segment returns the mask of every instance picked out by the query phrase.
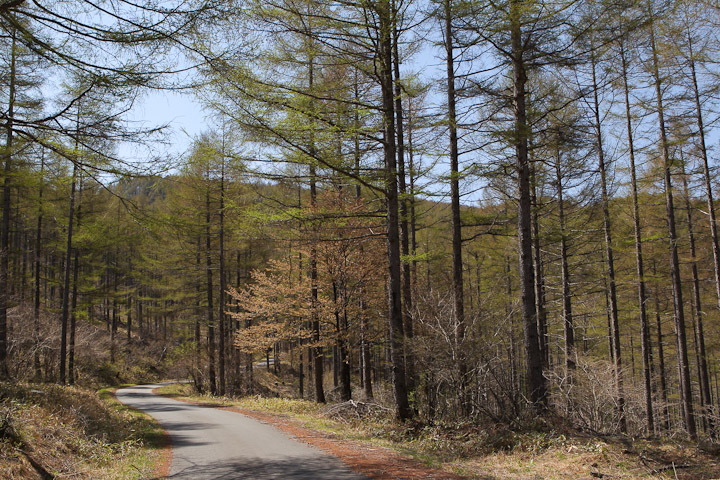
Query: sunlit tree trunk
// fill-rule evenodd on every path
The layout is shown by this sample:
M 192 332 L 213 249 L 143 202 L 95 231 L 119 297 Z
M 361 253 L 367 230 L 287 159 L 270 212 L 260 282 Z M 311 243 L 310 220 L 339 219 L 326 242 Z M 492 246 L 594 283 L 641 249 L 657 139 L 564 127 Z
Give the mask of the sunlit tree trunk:
M 696 119 L 700 144 L 700 152 L 702 160 L 709 222 L 712 246 L 714 267 L 714 276 L 718 305 L 720 309 L 720 247 L 717 229 L 716 217 L 705 137 L 705 127 L 700 99 L 692 37 L 689 30 L 687 35 L 691 75 L 696 112 Z M 713 401 L 710 391 L 710 384 L 703 323 L 696 324 L 698 335 L 698 345 L 700 361 L 700 372 L 702 395 L 705 400 L 708 418 L 712 420 L 713 406 Z M 714 439 L 718 435 L 715 426 L 711 421 L 710 425 L 710 434 Z
M 68 383 L 73 386 L 76 376 L 75 365 L 76 326 L 77 315 L 78 291 L 79 259 L 79 251 L 78 247 L 73 247 L 73 280 L 72 299 L 70 309 L 70 328 L 69 341 L 68 364 Z M 83 178 L 80 174 L 78 197 L 77 200 L 78 204 L 77 208 L 76 223 L 77 228 L 80 228 L 81 216 L 81 203 L 83 183 Z
M 385 200 L 387 213 L 388 285 L 389 307 L 388 318 L 390 334 L 390 350 L 393 390 L 397 417 L 402 420 L 409 419 L 413 413 L 409 406 L 405 369 L 404 332 L 401 295 L 401 265 L 399 223 L 399 212 L 394 111 L 394 97 L 392 71 L 392 31 L 394 23 L 392 19 L 392 10 L 389 0 L 379 0 L 376 6 L 379 23 L 379 55 L 384 137 L 383 144 Z
M 225 396 L 226 390 L 226 339 L 225 296 L 225 248 L 224 244 L 225 230 L 224 220 L 225 198 L 225 132 L 223 132 L 221 159 L 220 194 L 219 217 L 219 273 L 218 292 L 219 296 L 218 301 L 218 330 L 219 376 L 218 393 Z
M 533 238 L 534 284 L 536 299 L 536 309 L 539 347 L 543 361 L 544 368 L 549 368 L 549 354 L 547 324 L 546 293 L 542 251 L 540 243 L 539 214 L 539 204 L 537 198 L 537 169 L 531 160 L 531 183 Z
M 212 395 L 218 395 L 216 372 L 216 347 L 214 317 L 213 296 L 213 288 L 211 251 L 211 233 L 210 190 L 210 183 L 209 164 L 207 170 L 206 200 L 205 237 L 206 276 L 207 306 L 207 320 L 208 362 L 210 389 Z
M 625 400 L 622 373 L 622 362 L 615 274 L 608 194 L 607 187 L 605 158 L 604 153 L 597 80 L 595 50 L 591 49 L 591 57 L 594 109 L 594 125 L 598 158 L 598 166 L 601 182 L 601 199 L 603 214 L 603 225 L 605 245 L 605 256 L 607 272 L 608 294 L 612 332 L 612 345 L 616 391 L 616 400 L 621 432 L 627 432 L 627 423 L 625 413 Z
M 526 379 L 530 402 L 536 410 L 545 410 L 547 400 L 547 388 L 543 370 L 543 363 L 539 344 L 534 284 L 534 271 L 532 251 L 531 219 L 532 207 L 530 187 L 530 170 L 528 154 L 528 139 L 529 129 L 526 110 L 526 91 L 527 77 L 521 24 L 520 20 L 523 4 L 517 0 L 510 0 L 510 32 L 513 78 L 514 140 L 518 194 L 518 233 L 523 325 L 527 368 Z
M 643 362 L 643 381 L 645 397 L 646 427 L 649 435 L 654 434 L 654 422 L 652 400 L 651 371 L 650 360 L 651 353 L 649 329 L 646 304 L 647 300 L 646 285 L 644 275 L 644 271 L 642 247 L 642 235 L 641 231 L 634 144 L 631 110 L 627 72 L 628 66 L 625 52 L 624 43 L 620 43 L 625 106 L 626 123 L 628 139 L 633 209 L 633 219 L 637 282 L 638 288 L 638 301 L 640 318 L 641 343 Z
M 677 238 L 672 183 L 671 162 L 665 124 L 663 98 L 662 94 L 663 88 L 659 68 L 659 61 L 654 29 L 654 22 L 653 12 L 650 10 L 650 40 L 652 59 L 652 72 L 657 104 L 657 111 L 660 135 L 660 142 L 665 192 L 666 216 L 669 238 L 669 248 L 677 347 L 678 363 L 680 378 L 681 397 L 683 416 L 686 430 L 691 439 L 695 439 L 697 435 L 693 407 L 686 336 L 683 297 L 677 245 Z
M 448 121 L 450 157 L 451 212 L 453 287 L 454 309 L 456 325 L 456 347 L 458 354 L 458 370 L 461 392 L 459 392 L 463 413 L 467 414 L 470 408 L 468 394 L 468 374 L 463 345 L 466 333 L 464 302 L 464 294 L 460 204 L 459 175 L 459 159 L 457 127 L 455 74 L 455 65 L 453 41 L 452 16 L 452 0 L 444 0 L 444 41 L 445 45 L 448 112 Z
M 408 204 L 405 163 L 405 149 L 404 134 L 405 126 L 402 100 L 404 96 L 402 87 L 399 67 L 400 63 L 398 48 L 399 37 L 398 24 L 398 11 L 393 0 L 393 65 L 395 97 L 395 107 L 397 146 L 397 156 L 399 191 L 401 250 L 403 257 L 407 258 L 410 253 L 409 243 L 410 241 Z M 409 261 L 402 261 L 402 296 L 405 340 L 405 360 L 407 389 L 410 393 L 415 390 L 415 382 L 414 359 L 412 346 L 413 330 L 413 320 L 412 316 L 413 304 L 411 282 L 410 265 Z

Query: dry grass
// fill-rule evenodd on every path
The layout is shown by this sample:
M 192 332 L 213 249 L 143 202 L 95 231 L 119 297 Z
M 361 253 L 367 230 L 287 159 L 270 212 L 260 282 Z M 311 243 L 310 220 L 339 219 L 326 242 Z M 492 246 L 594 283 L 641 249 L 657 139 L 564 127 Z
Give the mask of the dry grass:
M 170 385 L 160 391 L 184 400 L 212 403 L 278 415 L 305 428 L 321 431 L 332 438 L 352 440 L 375 446 L 387 447 L 433 466 L 469 477 L 490 480 L 559 480 L 603 478 L 610 480 L 662 479 L 699 480 L 720 479 L 720 464 L 717 446 L 701 448 L 688 442 L 666 440 L 662 441 L 634 440 L 623 437 L 601 437 L 574 432 L 559 425 L 554 428 L 547 424 L 537 431 L 514 432 L 498 425 L 454 425 L 434 426 L 415 424 L 400 425 L 378 411 L 370 415 L 357 415 L 352 408 L 323 406 L 307 401 L 253 396 L 240 399 L 221 399 L 195 395 L 191 385 Z
M 129 411 L 118 403 L 103 400 L 94 392 L 79 388 L 48 385 L 4 384 L 0 385 L 0 479 L 65 478 L 96 479 L 135 479 L 151 477 L 159 457 L 163 431 L 146 417 Z

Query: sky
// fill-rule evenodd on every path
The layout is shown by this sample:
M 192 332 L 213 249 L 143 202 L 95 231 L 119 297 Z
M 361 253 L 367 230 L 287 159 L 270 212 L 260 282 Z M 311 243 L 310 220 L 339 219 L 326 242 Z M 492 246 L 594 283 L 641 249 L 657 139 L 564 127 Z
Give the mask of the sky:
M 139 99 L 128 116 L 129 120 L 144 128 L 151 128 L 164 125 L 168 126 L 166 133 L 170 142 L 169 150 L 164 152 L 174 157 L 181 155 L 187 151 L 194 137 L 200 134 L 206 127 L 207 122 L 205 118 L 207 114 L 192 94 L 188 93 L 168 91 L 152 91 Z M 121 147 L 120 154 L 126 156 L 135 156 L 130 146 Z

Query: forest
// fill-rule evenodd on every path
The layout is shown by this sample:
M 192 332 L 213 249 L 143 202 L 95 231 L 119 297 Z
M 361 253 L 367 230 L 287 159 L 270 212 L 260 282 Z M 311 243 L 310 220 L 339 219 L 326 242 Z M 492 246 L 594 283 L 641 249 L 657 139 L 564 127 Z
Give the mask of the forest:
M 0 1 L 2 212 L 0 235 L 0 376 L 4 382 L 104 385 L 168 378 L 191 379 L 196 392 L 217 396 L 281 395 L 256 377 L 270 369 L 287 386 L 282 395 L 325 404 L 360 400 L 388 407 L 399 422 L 490 422 L 520 429 L 543 417 L 557 416 L 575 428 L 596 434 L 715 441 L 720 421 L 720 247 L 717 222 L 720 5 L 711 0 L 265 0 L 171 0 L 135 3 L 125 0 L 48 2 Z M 203 106 L 204 128 L 185 151 L 175 155 L 169 130 L 129 116 L 148 93 L 184 92 Z

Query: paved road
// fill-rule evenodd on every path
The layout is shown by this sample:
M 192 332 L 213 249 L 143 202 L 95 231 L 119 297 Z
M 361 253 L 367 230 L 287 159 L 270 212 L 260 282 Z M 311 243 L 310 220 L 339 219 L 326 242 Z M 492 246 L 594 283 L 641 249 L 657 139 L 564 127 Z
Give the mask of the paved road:
M 169 478 L 174 480 L 239 479 L 361 480 L 366 478 L 352 471 L 338 459 L 313 447 L 293 439 L 274 427 L 237 413 L 204 406 L 189 404 L 155 395 L 151 391 L 160 385 L 144 385 L 117 390 L 116 396 L 120 401 L 146 412 L 156 418 L 170 434 L 172 441 L 172 463 Z

